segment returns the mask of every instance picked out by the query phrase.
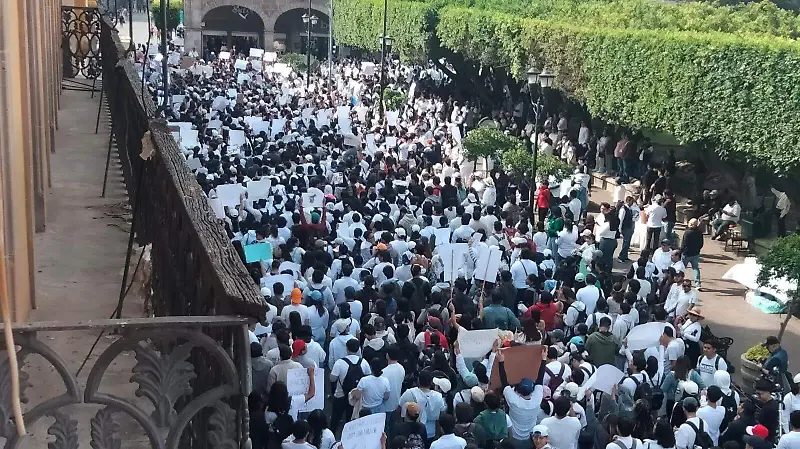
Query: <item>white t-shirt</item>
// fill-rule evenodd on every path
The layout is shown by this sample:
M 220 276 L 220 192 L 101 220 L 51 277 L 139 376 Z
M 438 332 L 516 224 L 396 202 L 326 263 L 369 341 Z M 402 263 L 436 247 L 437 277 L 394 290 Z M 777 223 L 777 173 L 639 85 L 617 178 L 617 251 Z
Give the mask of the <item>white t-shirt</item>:
M 600 297 L 600 290 L 594 285 L 588 285 L 578 290 L 576 294 L 576 300 L 583 302 L 586 306 L 586 311 L 587 315 L 594 313 L 596 308 L 596 304 Z
M 690 425 L 686 423 L 683 423 L 675 434 L 676 440 L 676 449 L 693 449 L 696 437 L 696 433 Z M 700 427 L 701 418 L 697 417 L 692 417 L 687 420 L 687 422 L 691 422 L 699 431 Z M 704 421 L 702 429 L 708 433 L 709 426 Z
M 793 431 L 783 435 L 780 439 L 776 449 L 796 449 L 800 448 L 800 431 Z
M 467 443 L 465 439 L 457 436 L 453 434 L 446 434 L 448 435 L 443 435 L 439 438 L 431 443 L 430 449 L 465 449 Z
M 508 417 L 511 422 L 511 432 L 513 438 L 520 440 L 525 440 L 529 439 L 534 427 L 537 423 L 540 407 L 543 396 L 543 389 L 541 385 L 536 385 L 533 392 L 527 400 L 517 393 L 512 386 L 506 386 L 503 391 L 504 397 L 509 408 Z
M 386 366 L 382 371 L 381 377 L 385 378 L 388 380 L 390 388 L 389 398 L 384 405 L 384 412 L 392 412 L 399 406 L 402 389 L 402 384 L 405 377 L 405 368 L 399 363 L 393 363 Z
M 371 409 L 377 409 L 384 403 L 384 398 L 388 398 L 390 387 L 388 379 L 381 377 L 370 376 L 361 377 L 357 387 L 362 392 L 362 406 Z
M 349 366 L 342 358 L 335 362 L 331 370 L 331 378 L 338 378 L 336 382 L 336 390 L 333 396 L 341 398 L 345 395 L 342 389 L 342 384 L 347 374 Z M 362 360 L 361 365 L 362 371 L 366 377 L 371 374 L 371 371 L 368 363 L 366 360 Z M 360 357 L 356 355 L 347 355 L 346 358 L 352 363 L 356 363 Z
M 697 412 L 697 416 L 703 420 L 709 426 L 704 429 L 710 436 L 715 446 L 718 445 L 718 441 L 720 434 L 720 427 L 725 416 L 725 408 L 720 405 L 713 407 L 706 405 L 707 406 L 700 407 Z
M 727 371 L 727 363 L 721 356 L 717 355 L 714 358 L 710 359 L 703 355 L 700 359 L 698 364 L 696 370 L 700 375 L 703 383 L 706 387 L 716 385 L 716 382 L 714 378 L 714 373 L 718 370 Z
M 308 307 L 302 304 L 291 304 L 284 307 L 281 312 L 281 318 L 285 323 L 289 323 L 289 316 L 292 311 L 296 311 L 300 314 L 302 323 L 308 323 L 309 319 L 309 314 Z
M 582 427 L 579 419 L 575 417 L 567 416 L 561 419 L 554 416 L 543 419 L 541 424 L 548 428 L 548 443 L 554 449 L 577 449 L 579 435 Z
M 409 402 L 416 402 L 420 407 L 420 413 L 418 421 L 424 424 L 429 437 L 433 437 L 436 432 L 436 422 L 441 414 L 446 408 L 446 404 L 441 393 L 437 391 L 423 391 L 418 387 L 414 387 L 407 390 L 402 394 L 400 399 L 401 409 L 401 417 L 405 418 L 406 414 L 405 404 Z
M 657 204 L 654 204 L 647 207 L 645 211 L 647 215 L 647 227 L 652 228 L 661 228 L 663 225 L 663 220 L 667 217 L 667 212 L 665 208 Z
M 685 345 L 683 341 L 679 339 L 672 339 L 666 348 L 665 355 L 665 373 L 671 371 L 671 362 L 677 360 L 680 356 L 684 355 L 685 349 Z
M 552 372 L 554 376 L 558 376 L 561 371 L 562 366 L 564 370 L 561 379 L 563 380 L 562 384 L 567 382 L 570 377 L 571 377 L 572 371 L 569 365 L 555 360 L 546 364 L 546 368 Z M 545 371 L 543 378 L 543 385 L 549 385 L 551 380 L 551 376 Z
M 296 443 L 292 441 L 284 441 L 281 445 L 281 449 L 318 449 L 314 446 L 307 442 L 301 443 Z
M 621 443 L 627 449 L 643 449 L 644 444 L 641 440 L 630 437 L 632 436 L 624 437 L 618 436 L 614 441 L 606 445 L 606 449 L 623 449 L 617 442 Z

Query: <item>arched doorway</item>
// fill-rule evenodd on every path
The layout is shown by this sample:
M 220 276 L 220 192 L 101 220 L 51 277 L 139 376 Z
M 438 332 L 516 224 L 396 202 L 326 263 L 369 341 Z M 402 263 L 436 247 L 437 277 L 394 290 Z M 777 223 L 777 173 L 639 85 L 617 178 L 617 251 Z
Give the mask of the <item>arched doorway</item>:
M 277 18 L 274 29 L 275 35 L 275 40 L 285 45 L 285 52 L 306 54 L 307 46 L 307 26 L 303 21 L 303 15 L 308 13 L 308 9 L 304 8 L 297 8 L 286 11 Z M 318 59 L 326 59 L 328 52 L 328 42 L 330 31 L 329 18 L 327 14 L 312 8 L 311 14 L 318 18 L 317 24 L 311 27 L 311 48 L 312 54 Z
M 211 52 L 217 54 L 221 51 L 231 51 L 235 48 L 237 53 L 248 55 L 250 48 L 264 48 L 264 23 L 259 14 L 248 8 L 237 5 L 227 5 L 212 9 L 206 13 L 201 24 L 202 28 L 202 45 L 204 58 L 208 59 Z

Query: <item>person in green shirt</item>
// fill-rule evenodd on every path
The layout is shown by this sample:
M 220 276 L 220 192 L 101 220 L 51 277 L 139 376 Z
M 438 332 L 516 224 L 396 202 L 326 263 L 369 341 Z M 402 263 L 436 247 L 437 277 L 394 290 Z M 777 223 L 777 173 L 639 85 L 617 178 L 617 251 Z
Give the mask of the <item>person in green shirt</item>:
M 557 206 L 552 206 L 550 216 L 547 224 L 548 246 L 552 253 L 556 264 L 558 265 L 559 259 L 557 242 L 558 234 L 564 227 L 564 221 L 561 209 Z
M 498 328 L 502 330 L 512 330 L 518 327 L 520 323 L 513 311 L 503 305 L 504 301 L 504 297 L 501 291 L 496 290 L 491 293 L 491 304 L 483 308 L 482 312 L 484 325 L 486 329 Z

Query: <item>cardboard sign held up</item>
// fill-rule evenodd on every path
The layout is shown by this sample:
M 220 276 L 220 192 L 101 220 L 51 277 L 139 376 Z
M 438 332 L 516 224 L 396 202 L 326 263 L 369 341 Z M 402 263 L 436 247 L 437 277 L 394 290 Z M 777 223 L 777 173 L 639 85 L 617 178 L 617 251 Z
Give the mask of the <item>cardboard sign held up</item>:
M 504 365 L 508 382 L 512 385 L 518 383 L 522 378 L 528 378 L 537 381 L 542 359 L 542 345 L 521 345 L 504 349 L 505 362 Z M 489 383 L 489 389 L 496 389 L 502 387 L 499 374 L 499 363 L 495 362 L 493 365 Z
M 386 419 L 385 414 L 381 413 L 377 413 L 347 422 L 344 426 L 341 436 L 341 445 L 342 449 L 380 449 L 381 445 L 380 440 L 385 427 Z
M 477 262 L 474 274 L 475 279 L 486 281 L 493 283 L 497 281 L 497 276 L 500 268 L 502 252 L 498 249 L 490 249 L 489 256 L 487 257 L 481 257 Z
M 467 330 L 463 328 L 459 328 L 458 333 L 458 340 L 461 353 L 464 358 L 483 358 L 492 348 L 495 341 L 499 338 L 498 329 Z
M 231 53 L 229 52 L 220 52 L 219 55 L 219 59 L 222 60 L 229 60 L 231 57 Z
M 324 408 L 324 394 L 325 374 L 324 369 L 317 368 L 314 372 L 315 384 L 315 395 L 309 401 L 304 403 L 299 406 L 298 411 L 302 413 Z M 287 389 L 290 396 L 301 395 L 305 395 L 309 389 L 309 377 L 306 368 L 296 368 L 288 371 L 287 380 Z
M 264 261 L 272 259 L 272 249 L 271 244 L 267 242 L 257 243 L 243 246 L 247 263 L 250 263 Z

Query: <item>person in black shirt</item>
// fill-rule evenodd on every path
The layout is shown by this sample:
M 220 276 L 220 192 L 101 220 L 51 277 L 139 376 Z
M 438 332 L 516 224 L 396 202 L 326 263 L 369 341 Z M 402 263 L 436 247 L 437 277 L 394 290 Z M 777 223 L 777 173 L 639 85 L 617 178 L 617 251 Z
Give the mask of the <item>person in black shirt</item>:
M 452 178 L 449 176 L 444 176 L 444 184 L 441 186 L 440 193 L 443 208 L 455 207 L 458 203 L 456 187 L 452 185 Z
M 754 403 L 750 400 L 744 400 L 739 406 L 739 412 L 736 418 L 728 426 L 725 432 L 720 435 L 719 444 L 721 446 L 728 442 L 734 442 L 738 444 L 740 448 L 744 447 L 743 439 L 746 434 L 747 427 L 754 426 L 757 422 L 755 415 L 756 412 Z
M 779 416 L 779 402 L 773 398 L 771 393 L 774 388 L 772 381 L 764 379 L 760 379 L 755 383 L 755 387 L 759 401 L 763 403 L 760 411 L 756 417 L 758 423 L 764 425 L 769 431 L 769 440 L 773 442 L 777 441 L 778 426 L 780 425 Z

